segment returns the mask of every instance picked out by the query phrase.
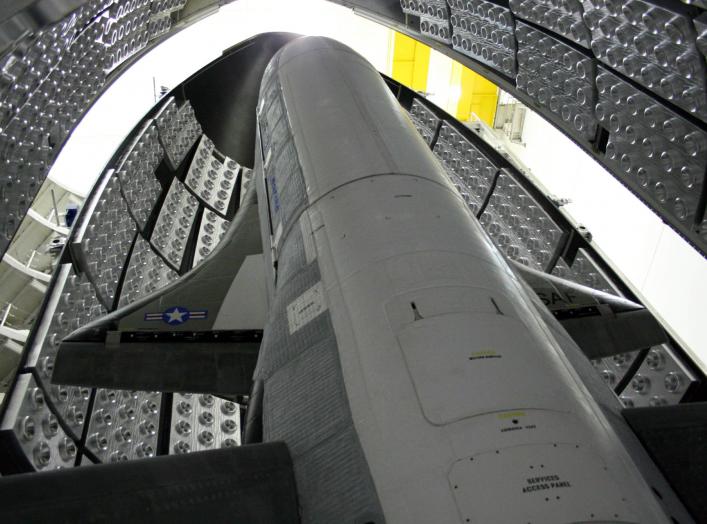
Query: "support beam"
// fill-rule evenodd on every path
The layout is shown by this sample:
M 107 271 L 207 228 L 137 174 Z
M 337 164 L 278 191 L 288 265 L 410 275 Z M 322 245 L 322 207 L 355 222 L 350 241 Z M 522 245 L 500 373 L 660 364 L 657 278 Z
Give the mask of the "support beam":
M 13 268 L 32 278 L 46 283 L 50 282 L 51 278 L 51 274 L 46 274 L 36 270 L 22 263 L 10 255 L 6 253 L 3 257 L 3 261 Z
M 626 420 L 695 520 L 699 522 L 707 522 L 707 497 L 705 497 L 705 483 L 707 471 L 707 446 L 705 438 L 707 434 L 707 402 L 654 407 L 625 409 L 623 413 Z
M 135 523 L 164 522 L 176 523 L 213 522 L 280 524 L 299 523 L 297 494 L 290 453 L 285 443 L 268 443 L 181 455 L 165 456 L 122 463 L 98 465 L 32 474 L 13 475 L 0 479 L 0 522 L 44 523 L 58 520 L 66 522 Z
M 216 332 L 210 332 L 179 340 L 167 333 L 167 339 L 145 340 L 129 342 L 130 334 L 123 334 L 123 340 L 114 343 L 108 342 L 67 340 L 61 344 L 57 357 L 52 379 L 54 383 L 80 386 L 149 391 L 208 393 L 227 396 L 248 394 L 252 386 L 252 378 L 258 356 L 261 332 L 253 332 L 238 340 L 229 341 L 227 335 Z
M 8 327 L 0 324 L 0 337 L 5 337 L 18 342 L 22 343 L 26 342 L 27 338 L 29 334 L 29 330 L 19 330 Z
M 42 216 L 38 212 L 31 208 L 30 208 L 27 213 L 28 216 L 32 218 L 39 223 L 52 230 L 64 236 L 68 236 L 70 231 L 69 228 L 58 225 Z

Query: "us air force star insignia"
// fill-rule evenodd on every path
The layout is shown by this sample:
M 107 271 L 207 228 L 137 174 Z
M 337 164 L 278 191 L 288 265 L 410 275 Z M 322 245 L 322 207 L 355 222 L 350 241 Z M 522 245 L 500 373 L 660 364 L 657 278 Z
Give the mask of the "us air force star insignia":
M 174 326 L 183 324 L 190 320 L 205 320 L 208 316 L 208 312 L 205 310 L 192 311 L 180 306 L 175 306 L 166 309 L 165 311 L 158 313 L 146 313 L 144 317 L 144 321 L 163 321 L 168 324 Z
M 171 310 L 165 311 L 163 315 L 163 320 L 167 323 L 172 325 L 176 325 L 181 324 L 185 322 L 189 319 L 189 311 L 179 307 L 176 307 Z

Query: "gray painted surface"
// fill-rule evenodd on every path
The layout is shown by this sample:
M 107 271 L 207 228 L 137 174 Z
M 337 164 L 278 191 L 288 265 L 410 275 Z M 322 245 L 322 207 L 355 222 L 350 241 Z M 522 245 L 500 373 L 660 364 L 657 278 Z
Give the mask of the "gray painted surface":
M 560 524 L 570 522 L 667 522 L 667 517 L 616 434 L 615 421 L 596 403 L 521 283 L 483 231 L 376 71 L 352 50 L 325 38 L 303 38 L 285 46 L 266 69 L 259 112 L 263 162 L 258 182 L 265 251 L 272 254 L 273 299 L 255 379 L 265 379 L 264 438 L 282 438 L 292 446 L 303 522 L 463 522 L 506 523 L 520 521 Z M 549 488 L 553 502 L 541 491 L 522 489 L 534 482 L 532 470 L 543 462 L 562 484 Z M 293 137 L 283 135 L 285 119 Z
M 226 295 L 222 306 L 214 322 L 213 330 L 257 330 L 262 329 L 265 323 L 266 309 L 266 294 L 264 260 L 261 254 L 247 256 L 232 283 Z
M 322 296 L 316 292 L 321 284 L 321 276 L 316 255 L 305 237 L 313 235 L 308 222 L 298 220 L 308 205 L 307 190 L 281 88 L 280 63 L 288 57 L 286 48 L 272 59 L 263 79 L 259 109 L 259 127 L 263 153 L 262 166 L 256 158 L 255 175 L 259 193 L 264 243 L 270 244 L 277 263 L 276 280 L 255 378 L 264 381 L 263 417 L 263 437 L 265 441 L 284 441 L 291 450 L 298 489 L 302 521 L 308 523 L 352 522 L 357 523 L 384 521 L 374 486 L 354 426 L 346 395 L 338 353 L 337 340 L 325 302 L 307 302 Z

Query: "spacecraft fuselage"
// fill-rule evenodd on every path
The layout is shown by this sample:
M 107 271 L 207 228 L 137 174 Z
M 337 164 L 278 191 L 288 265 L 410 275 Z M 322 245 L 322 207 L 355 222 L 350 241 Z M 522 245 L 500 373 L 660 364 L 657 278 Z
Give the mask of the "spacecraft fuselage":
M 292 453 L 303 522 L 485 523 L 666 522 L 667 517 L 606 418 L 569 361 L 523 285 L 492 244 L 376 70 L 351 49 L 325 38 L 302 38 L 284 47 L 272 60 L 262 81 L 255 172 L 269 290 L 269 314 L 254 380 L 263 386 L 263 440 L 285 441 Z

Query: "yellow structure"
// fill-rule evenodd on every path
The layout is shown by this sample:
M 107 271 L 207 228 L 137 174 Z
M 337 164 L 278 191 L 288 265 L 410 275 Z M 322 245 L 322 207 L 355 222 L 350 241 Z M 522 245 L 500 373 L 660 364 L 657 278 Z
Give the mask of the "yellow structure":
M 430 69 L 431 48 L 401 33 L 394 32 L 391 41 L 391 69 L 389 73 L 392 78 L 415 91 L 427 92 L 428 85 L 433 86 L 431 96 L 440 102 L 444 100 L 451 102 L 445 106 L 461 122 L 477 117 L 489 125 L 493 126 L 498 99 L 498 87 L 490 81 L 459 63 L 445 56 L 437 57 L 435 61 L 448 60 L 450 65 L 441 68 L 438 62 L 434 68 Z M 449 72 L 449 82 L 444 82 L 430 76 L 440 74 L 441 71 Z M 446 92 L 440 92 L 443 88 Z
M 430 56 L 431 49 L 427 46 L 403 34 L 397 32 L 393 32 L 392 43 L 392 69 L 391 74 L 392 78 L 406 86 L 416 91 L 426 91 L 428 76 Z
M 459 67 L 460 71 L 459 75 L 460 79 L 461 94 L 457 109 L 456 118 L 461 121 L 469 120 L 473 113 L 490 126 L 493 126 L 498 100 L 498 95 L 499 89 L 495 84 L 461 64 L 455 62 L 453 68 Z

